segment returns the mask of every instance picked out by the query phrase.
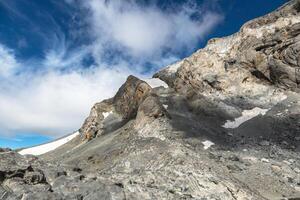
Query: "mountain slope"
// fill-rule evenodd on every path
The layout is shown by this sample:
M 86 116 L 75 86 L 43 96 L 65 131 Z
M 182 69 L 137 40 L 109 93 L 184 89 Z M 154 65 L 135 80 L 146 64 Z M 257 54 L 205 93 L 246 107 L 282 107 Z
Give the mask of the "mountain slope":
M 80 135 L 63 145 L 39 157 L 29 156 L 23 157 L 16 153 L 7 151 L 0 153 L 1 160 L 0 167 L 1 182 L 0 193 L 18 199 L 223 199 L 254 199 L 296 199 L 300 197 L 300 162 L 299 158 L 300 142 L 300 96 L 299 92 L 300 82 L 300 1 L 295 0 L 289 2 L 274 12 L 245 24 L 238 33 L 228 37 L 210 40 L 207 46 L 185 59 L 163 69 L 155 74 L 153 81 L 144 81 L 130 75 L 114 97 L 95 104 L 79 131 Z M 7 169 L 13 158 L 17 161 L 12 169 Z

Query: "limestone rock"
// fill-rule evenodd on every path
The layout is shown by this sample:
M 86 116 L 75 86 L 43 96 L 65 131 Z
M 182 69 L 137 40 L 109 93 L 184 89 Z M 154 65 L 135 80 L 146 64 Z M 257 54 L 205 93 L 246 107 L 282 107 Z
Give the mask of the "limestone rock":
M 155 95 L 149 95 L 141 104 L 138 109 L 136 119 L 136 127 L 142 127 L 154 120 L 161 117 L 166 117 L 168 116 L 167 112 L 160 101 L 159 102 L 159 98 Z
M 80 131 L 82 135 L 83 135 L 85 139 L 90 140 L 98 135 L 101 135 L 104 129 L 105 129 L 104 125 L 104 121 L 106 117 L 104 114 L 109 113 L 114 113 L 117 118 L 116 123 L 120 123 L 125 122 L 135 117 L 136 117 L 139 106 L 150 93 L 152 89 L 147 83 L 133 76 L 129 76 L 124 84 L 120 88 L 115 96 L 111 99 L 105 100 L 99 103 L 96 103 L 91 110 L 89 117 L 85 121 Z
M 151 91 L 151 87 L 145 82 L 133 76 L 129 76 L 126 82 L 121 87 L 113 99 L 114 105 L 117 112 L 121 113 L 124 119 L 131 119 L 135 117 L 139 106 L 150 93 Z

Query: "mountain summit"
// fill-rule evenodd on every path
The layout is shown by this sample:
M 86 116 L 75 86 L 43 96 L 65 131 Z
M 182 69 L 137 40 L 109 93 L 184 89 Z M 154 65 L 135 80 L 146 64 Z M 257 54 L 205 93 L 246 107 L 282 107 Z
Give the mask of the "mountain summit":
M 81 128 L 75 133 L 48 144 L 21 150 L 17 152 L 3 149 L 0 155 L 0 199 L 82 199 L 86 200 L 113 199 L 200 199 L 229 200 L 300 199 L 300 161 L 299 157 L 300 145 L 300 0 L 292 0 L 268 15 L 253 20 L 245 24 L 236 34 L 222 38 L 211 39 L 205 48 L 199 50 L 192 55 L 157 72 L 152 79 L 142 80 L 130 75 L 114 97 L 95 104 Z

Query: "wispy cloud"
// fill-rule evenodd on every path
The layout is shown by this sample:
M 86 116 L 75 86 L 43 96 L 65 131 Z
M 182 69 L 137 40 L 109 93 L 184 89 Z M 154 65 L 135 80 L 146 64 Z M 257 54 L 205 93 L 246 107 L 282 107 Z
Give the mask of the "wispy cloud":
M 44 68 L 53 70 L 56 69 L 65 69 L 69 68 L 73 69 L 77 67 L 77 68 L 82 66 L 82 62 L 87 55 L 88 55 L 90 51 L 90 47 L 88 46 L 80 46 L 75 49 L 71 49 L 68 45 L 69 45 L 65 39 L 65 37 L 62 33 L 60 36 L 54 35 L 54 36 L 51 40 L 51 46 L 50 48 L 45 50 L 44 55 L 45 55 L 42 64 Z
M 15 71 L 17 67 L 18 69 L 19 64 L 16 59 L 14 53 L 14 51 L 1 44 L 0 45 L 0 78 L 3 77 L 7 77 L 13 74 L 14 70 Z
M 196 47 L 197 41 L 201 40 L 215 26 L 222 20 L 222 15 L 214 12 L 201 10 L 199 6 L 195 6 L 195 4 L 185 4 L 178 8 L 176 13 L 163 11 L 154 5 L 146 7 L 137 4 L 137 1 L 127 1 L 117 0 L 111 1 L 95 0 L 85 1 L 84 5 L 90 10 L 89 22 L 91 27 L 90 31 L 96 40 L 94 44 L 94 55 L 99 58 L 105 53 L 107 49 L 114 49 L 119 51 L 123 54 L 137 60 L 147 61 L 153 59 L 161 59 L 166 51 L 170 54 L 176 55 L 182 49 L 189 51 Z M 193 16 L 199 16 L 194 19 Z

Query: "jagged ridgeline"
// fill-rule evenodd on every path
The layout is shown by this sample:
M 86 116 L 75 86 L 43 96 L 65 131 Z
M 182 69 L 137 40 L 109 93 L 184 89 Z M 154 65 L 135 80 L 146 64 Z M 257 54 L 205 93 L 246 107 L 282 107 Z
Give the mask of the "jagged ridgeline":
M 223 38 L 211 39 L 205 48 L 199 50 L 190 56 L 159 71 L 151 79 L 142 80 L 130 75 L 114 97 L 95 104 L 79 131 L 50 143 L 16 152 L 3 149 L 0 155 L 0 199 L 88 199 L 200 199 L 229 200 L 300 199 L 300 49 L 300 1 L 294 0 L 287 3 L 270 14 L 248 22 L 236 34 Z

